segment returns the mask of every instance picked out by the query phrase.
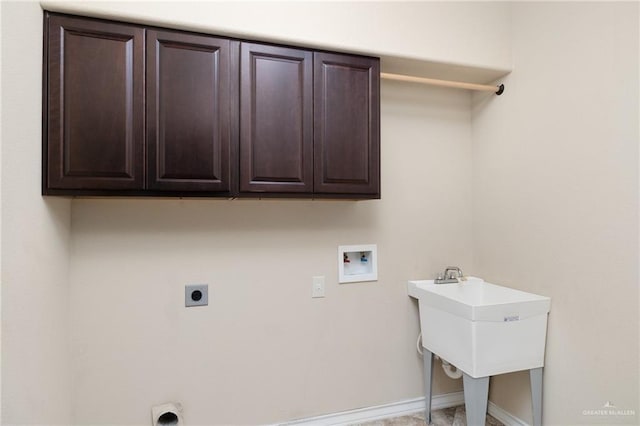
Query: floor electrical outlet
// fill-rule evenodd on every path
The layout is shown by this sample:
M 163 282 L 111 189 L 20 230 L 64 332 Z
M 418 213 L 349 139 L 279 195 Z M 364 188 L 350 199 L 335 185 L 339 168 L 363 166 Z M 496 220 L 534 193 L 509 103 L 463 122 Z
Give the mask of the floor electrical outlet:
M 313 277 L 312 278 L 312 298 L 321 298 L 325 297 L 325 277 L 323 276 L 315 276 Z

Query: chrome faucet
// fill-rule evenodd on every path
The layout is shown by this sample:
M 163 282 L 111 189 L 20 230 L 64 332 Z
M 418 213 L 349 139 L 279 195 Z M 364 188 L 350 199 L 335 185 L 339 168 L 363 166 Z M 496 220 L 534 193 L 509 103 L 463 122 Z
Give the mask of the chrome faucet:
M 435 284 L 458 283 L 463 277 L 462 270 L 458 267 L 454 266 L 450 266 L 445 269 L 444 274 L 439 274 L 437 278 L 434 281 Z

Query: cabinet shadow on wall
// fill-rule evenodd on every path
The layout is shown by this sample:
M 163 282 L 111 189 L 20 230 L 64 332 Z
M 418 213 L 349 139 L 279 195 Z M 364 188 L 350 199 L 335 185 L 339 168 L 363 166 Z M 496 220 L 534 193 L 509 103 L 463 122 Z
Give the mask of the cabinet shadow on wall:
M 72 203 L 72 229 L 81 229 L 83 233 L 136 234 L 140 236 L 157 233 L 179 235 L 209 233 L 247 233 L 280 230 L 284 232 L 336 230 L 350 231 L 375 230 L 379 219 L 379 200 L 357 201 L 329 200 L 219 200 L 190 199 L 186 200 L 146 199 L 124 200 L 102 199 L 74 199 Z

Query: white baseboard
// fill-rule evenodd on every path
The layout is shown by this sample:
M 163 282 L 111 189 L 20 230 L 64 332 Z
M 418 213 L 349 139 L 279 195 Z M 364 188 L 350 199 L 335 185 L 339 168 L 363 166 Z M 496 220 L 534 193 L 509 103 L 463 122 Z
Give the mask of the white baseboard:
M 378 406 L 368 407 L 336 413 L 286 422 L 279 424 L 282 426 L 343 426 L 386 418 L 398 417 L 417 413 L 425 410 L 425 397 L 417 398 Z M 434 395 L 432 399 L 432 409 L 437 409 L 446 408 L 459 405 L 464 403 L 464 393 L 461 391 L 439 395 Z
M 426 398 L 422 397 L 378 406 L 368 407 L 336 413 L 279 423 L 278 426 L 344 426 L 388 418 L 404 416 L 424 411 Z M 441 395 L 434 395 L 432 399 L 432 410 L 451 407 L 464 404 L 464 393 L 460 391 Z M 516 417 L 489 401 L 488 406 L 488 413 L 501 422 L 506 426 L 529 426 L 526 422 Z
M 489 400 L 488 405 L 488 413 L 496 419 L 501 422 L 506 426 L 529 426 L 528 423 L 506 411 Z

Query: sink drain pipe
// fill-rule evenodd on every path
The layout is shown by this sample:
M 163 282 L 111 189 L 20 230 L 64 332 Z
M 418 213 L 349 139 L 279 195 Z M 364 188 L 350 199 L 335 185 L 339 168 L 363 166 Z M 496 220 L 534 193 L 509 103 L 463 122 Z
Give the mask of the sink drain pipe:
M 437 355 L 434 354 L 436 359 L 440 359 L 442 363 L 443 370 L 447 376 L 453 379 L 460 379 L 463 375 L 462 371 Z M 420 332 L 416 344 L 416 348 L 419 354 L 423 355 L 422 347 L 421 343 L 422 335 Z

